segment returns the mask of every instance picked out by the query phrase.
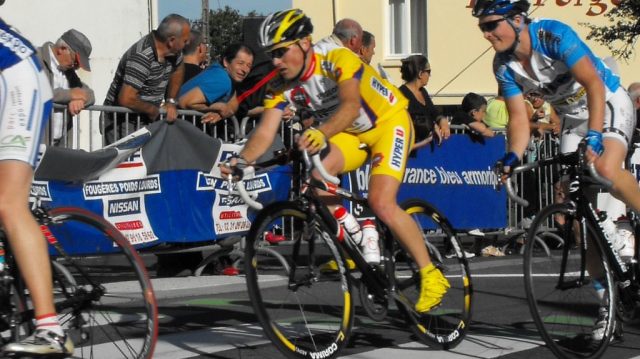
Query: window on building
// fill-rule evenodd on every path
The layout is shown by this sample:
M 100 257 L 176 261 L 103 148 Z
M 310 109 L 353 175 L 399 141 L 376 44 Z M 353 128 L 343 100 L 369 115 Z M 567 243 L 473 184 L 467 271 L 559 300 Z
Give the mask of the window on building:
M 427 0 L 389 0 L 388 13 L 388 21 L 389 41 L 388 48 L 390 57 L 396 57 L 401 58 L 407 55 L 416 53 L 427 54 Z

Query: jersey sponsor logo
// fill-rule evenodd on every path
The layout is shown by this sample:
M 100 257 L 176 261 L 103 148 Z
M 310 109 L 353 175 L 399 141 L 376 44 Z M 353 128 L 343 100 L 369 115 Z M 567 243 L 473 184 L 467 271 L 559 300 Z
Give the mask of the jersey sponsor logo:
M 384 159 L 384 155 L 381 153 L 376 153 L 372 156 L 371 163 L 372 167 L 377 167 L 381 164 Z
M 113 200 L 108 201 L 108 216 L 121 216 L 126 215 L 137 214 L 141 212 L 140 207 L 140 198 L 131 198 L 127 199 Z
M 14 54 L 23 60 L 31 56 L 34 52 L 23 40 L 13 34 L 6 31 L 0 29 L 0 44 L 5 47 L 9 48 Z
M 392 169 L 399 171 L 403 168 L 402 167 L 404 156 L 404 150 L 406 142 L 406 135 L 404 129 L 401 127 L 395 127 L 394 132 L 394 136 L 390 159 L 389 160 L 389 164 Z
M 308 108 L 310 107 L 311 100 L 308 93 L 306 91 L 303 87 L 299 86 L 291 90 L 290 96 L 295 105 L 299 107 Z
M 372 89 L 377 92 L 382 96 L 387 99 L 388 102 L 392 105 L 393 105 L 397 102 L 397 98 L 393 93 L 392 91 L 379 81 L 376 77 L 372 77 L 371 79 L 371 83 L 370 84 Z
M 1 138 L 0 141 L 0 148 L 27 148 L 27 146 L 31 141 L 31 137 L 27 136 L 15 135 L 9 135 Z

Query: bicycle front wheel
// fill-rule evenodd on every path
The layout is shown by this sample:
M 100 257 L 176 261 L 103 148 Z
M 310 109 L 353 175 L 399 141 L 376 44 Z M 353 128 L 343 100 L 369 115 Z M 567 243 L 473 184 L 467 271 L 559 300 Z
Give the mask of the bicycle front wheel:
M 158 316 L 156 299 L 143 261 L 124 236 L 112 225 L 104 219 L 90 212 L 78 208 L 64 207 L 49 211 L 50 219 L 43 231 L 52 248 L 52 260 L 56 262 L 54 273 L 54 299 L 61 323 L 75 344 L 74 357 L 89 358 L 133 358 L 140 359 L 152 357 L 158 334 Z M 90 241 L 100 248 L 104 242 L 118 249 L 115 254 L 96 256 L 78 256 L 72 254 L 78 243 Z
M 415 312 L 412 307 L 418 299 L 420 291 L 420 278 L 419 269 L 411 257 L 403 250 L 399 250 L 395 253 L 396 265 L 396 286 L 399 293 L 411 303 L 411 309 L 407 309 L 405 305 L 398 305 L 405 312 L 413 332 L 422 340 L 431 345 L 436 345 L 446 349 L 454 348 L 466 335 L 471 317 L 472 288 L 468 265 L 463 249 L 447 220 L 438 211 L 425 201 L 419 200 L 411 200 L 400 205 L 412 218 L 419 228 L 429 251 L 432 262 L 441 270 L 451 286 L 443 298 L 440 306 L 422 315 Z M 453 248 L 455 253 L 452 258 L 445 258 L 439 254 L 435 241 L 446 243 L 445 247 Z
M 536 217 L 527 233 L 524 258 L 525 287 L 531 313 L 536 326 L 548 347 L 558 358 L 597 358 L 603 354 L 613 334 L 615 316 L 608 313 L 614 313 L 613 286 L 613 278 L 601 242 L 596 239 L 596 230 L 589 224 L 582 225 L 576 218 L 572 204 L 554 204 L 543 209 Z M 562 239 L 560 246 L 551 246 L 550 255 L 538 244 L 549 236 L 549 232 Z M 586 247 L 581 241 L 587 237 Z M 584 237 L 582 227 L 587 230 Z
M 279 202 L 271 205 L 262 210 L 252 225 L 246 240 L 245 255 L 245 269 L 249 296 L 256 314 L 267 337 L 287 358 L 335 358 L 347 341 L 353 320 L 353 307 L 350 281 L 342 254 L 326 226 L 294 202 Z M 273 243 L 275 238 L 280 243 L 276 246 L 266 246 L 269 242 Z M 275 251 L 281 256 L 270 255 L 266 249 Z

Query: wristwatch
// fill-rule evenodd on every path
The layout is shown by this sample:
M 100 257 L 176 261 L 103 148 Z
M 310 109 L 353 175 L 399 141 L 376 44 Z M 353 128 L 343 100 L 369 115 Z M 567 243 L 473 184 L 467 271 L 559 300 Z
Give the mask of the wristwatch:
M 168 104 L 176 105 L 177 107 L 177 102 L 175 98 L 167 98 L 165 102 Z

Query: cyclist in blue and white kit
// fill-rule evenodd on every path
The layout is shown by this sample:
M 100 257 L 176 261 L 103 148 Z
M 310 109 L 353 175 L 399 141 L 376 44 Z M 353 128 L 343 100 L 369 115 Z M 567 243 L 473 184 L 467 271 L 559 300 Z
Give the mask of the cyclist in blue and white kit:
M 33 356 L 54 355 L 58 357 L 71 355 L 74 347 L 69 337 L 65 335 L 58 321 L 53 301 L 52 276 L 48 255 L 47 243 L 29 208 L 29 196 L 41 135 L 52 108 L 52 91 L 34 47 L 20 34 L 0 19 L 0 224 L 6 233 L 19 268 L 28 288 L 34 308 L 36 321 L 36 329 L 33 335 L 17 343 L 10 343 L 2 348 L 2 354 L 9 356 Z
M 593 162 L 598 172 L 613 183 L 611 193 L 636 211 L 640 211 L 640 188 L 632 174 L 622 168 L 636 122 L 636 114 L 629 95 L 620 84 L 620 80 L 587 46 L 569 26 L 556 20 L 544 19 L 531 20 L 526 16 L 530 5 L 527 0 L 478 0 L 473 9 L 473 16 L 478 18 L 478 24 L 484 36 L 492 45 L 496 53 L 493 66 L 496 79 L 505 98 L 509 115 L 507 134 L 509 151 L 502 160 L 507 174 L 510 167 L 519 162 L 530 138 L 530 132 L 524 96 L 532 91 L 543 94 L 544 99 L 552 105 L 561 119 L 561 152 L 575 151 L 579 142 L 584 138 L 588 146 L 587 159 Z M 597 339 L 596 330 L 593 337 Z

